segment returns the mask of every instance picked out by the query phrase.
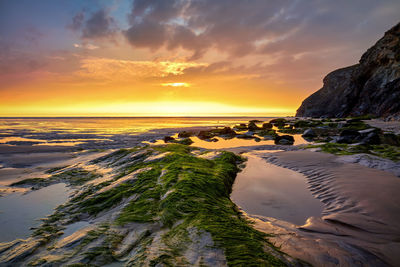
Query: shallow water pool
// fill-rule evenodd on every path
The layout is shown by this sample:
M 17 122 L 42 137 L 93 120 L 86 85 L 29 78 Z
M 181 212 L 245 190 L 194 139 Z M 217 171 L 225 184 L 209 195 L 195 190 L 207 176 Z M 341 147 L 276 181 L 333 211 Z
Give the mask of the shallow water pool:
M 271 217 L 290 222 L 299 225 L 303 225 L 307 219 L 312 216 L 320 216 L 323 209 L 323 204 L 317 199 L 313 197 L 307 186 L 306 177 L 300 173 L 268 163 L 263 159 L 253 154 L 244 154 L 248 159 L 246 166 L 243 171 L 238 174 L 234 184 L 231 196 L 232 201 L 241 207 L 246 213 Z
M 68 199 L 70 190 L 63 183 L 59 183 L 25 194 L 14 193 L 0 198 L 0 242 L 8 242 L 18 238 L 25 239 L 32 233 L 31 227 L 38 227 L 42 222 L 38 220 L 52 214 L 54 208 L 63 203 Z

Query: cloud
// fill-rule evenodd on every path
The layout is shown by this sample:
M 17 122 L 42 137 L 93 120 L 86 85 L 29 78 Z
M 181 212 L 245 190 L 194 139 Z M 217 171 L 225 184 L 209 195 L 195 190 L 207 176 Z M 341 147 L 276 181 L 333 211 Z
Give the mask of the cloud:
M 84 44 L 81 44 L 75 43 L 72 45 L 76 48 L 82 48 L 90 50 L 94 50 L 100 48 L 100 47 L 93 44 L 88 43 Z
M 80 70 L 75 73 L 82 77 L 104 81 L 120 81 L 127 82 L 133 80 L 140 80 L 154 78 L 160 79 L 165 77 L 182 75 L 186 69 L 194 67 L 206 66 L 208 64 L 202 63 L 179 62 L 163 61 L 159 62 L 153 61 L 143 61 L 121 60 L 105 58 L 87 58 L 81 60 Z
M 72 19 L 72 23 L 67 28 L 80 32 L 81 37 L 86 40 L 93 39 L 101 39 L 107 38 L 112 39 L 118 30 L 119 30 L 116 23 L 115 19 L 109 15 L 108 11 L 104 9 L 97 10 L 99 11 L 92 13 L 85 21 L 86 15 L 83 11 L 76 14 Z
M 243 1 L 219 0 L 194 0 L 190 1 L 178 0 L 165 1 L 161 0 L 134 0 L 129 17 L 130 27 L 124 31 L 124 35 L 132 46 L 141 48 L 146 47 L 153 50 L 163 48 L 174 50 L 179 48 L 192 52 L 192 59 L 201 58 L 207 51 L 215 50 L 232 57 L 242 57 L 253 54 L 293 53 L 321 50 L 325 50 L 330 47 L 345 45 L 351 46 L 355 37 L 359 39 L 358 45 L 371 38 L 370 27 L 381 28 L 387 27 L 388 18 L 384 14 L 393 20 L 396 15 L 392 11 L 400 8 L 400 2 L 392 0 L 386 2 L 386 7 L 381 6 L 379 1 L 367 0 L 363 1 L 357 0 L 351 2 L 343 0 L 334 1 L 306 0 L 291 1 L 287 0 L 273 0 L 269 1 L 261 0 Z

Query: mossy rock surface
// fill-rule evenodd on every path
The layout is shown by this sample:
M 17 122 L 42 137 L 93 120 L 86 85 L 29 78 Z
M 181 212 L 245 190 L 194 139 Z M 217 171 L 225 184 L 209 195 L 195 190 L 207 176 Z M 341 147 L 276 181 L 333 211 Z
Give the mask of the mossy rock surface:
M 138 148 L 120 150 L 92 161 L 101 166 L 113 166 L 113 178 L 99 184 L 86 184 L 66 203 L 58 207 L 55 213 L 44 220 L 43 224 L 34 232 L 33 238 L 39 240 L 42 248 L 29 252 L 29 263 L 45 263 L 51 265 L 87 264 L 93 266 L 122 260 L 130 266 L 216 266 L 208 258 L 213 257 L 218 266 L 281 266 L 301 264 L 281 252 L 268 241 L 268 235 L 254 229 L 251 224 L 230 199 L 230 195 L 236 175 L 240 170 L 238 166 L 243 165 L 244 159 L 232 153 L 220 151 L 212 159 L 206 158 L 207 153 L 214 153 L 176 143 L 159 146 L 149 146 Z M 74 241 L 73 245 L 59 245 L 66 241 L 61 240 L 62 231 L 70 224 L 82 220 L 92 221 L 91 230 L 83 233 L 81 238 Z M 193 263 L 191 253 L 198 253 L 201 260 Z M 58 176 L 66 177 L 72 173 L 61 172 Z M 27 263 L 20 259 L 19 263 Z

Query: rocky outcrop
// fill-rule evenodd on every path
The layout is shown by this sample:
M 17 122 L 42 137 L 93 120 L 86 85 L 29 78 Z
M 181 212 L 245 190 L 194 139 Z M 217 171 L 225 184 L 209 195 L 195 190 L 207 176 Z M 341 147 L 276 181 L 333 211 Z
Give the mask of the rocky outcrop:
M 333 71 L 324 78 L 324 84 L 322 88 L 304 100 L 301 106 L 297 111 L 296 116 L 303 117 L 339 117 L 369 115 L 380 117 L 400 117 L 400 23 L 391 29 L 373 46 L 364 53 L 360 60 L 359 64 Z

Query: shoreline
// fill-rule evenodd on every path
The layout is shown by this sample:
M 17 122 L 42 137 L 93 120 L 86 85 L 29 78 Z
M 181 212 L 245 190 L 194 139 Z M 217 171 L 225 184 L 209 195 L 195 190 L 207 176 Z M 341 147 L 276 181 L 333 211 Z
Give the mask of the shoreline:
M 255 145 L 216 149 L 200 149 L 198 157 L 204 157 L 200 154 L 211 150 L 209 159 L 213 160 L 221 151 L 228 151 L 240 155 L 247 152 L 255 153 L 270 163 L 299 172 L 305 175 L 310 186 L 310 190 L 314 196 L 325 203 L 325 212 L 321 218 L 311 217 L 304 226 L 299 226 L 272 218 L 248 214 L 242 210 L 244 216 L 255 223 L 253 228 L 272 236 L 267 239 L 282 251 L 290 256 L 315 265 L 333 266 L 340 264 L 372 263 L 376 266 L 382 266 L 393 265 L 400 260 L 397 256 L 400 246 L 396 238 L 400 237 L 400 230 L 395 227 L 400 224 L 400 208 L 395 203 L 400 203 L 400 199 L 392 201 L 400 188 L 398 174 L 400 163 L 367 154 L 360 154 L 336 156 L 332 154 L 317 152 L 318 149 L 308 149 L 303 145 L 281 145 Z M 105 181 L 112 181 L 114 166 L 109 170 L 100 170 L 93 159 L 101 156 L 106 157 L 124 149 L 117 150 L 112 148 L 96 151 L 66 152 L 69 158 L 74 152 L 68 169 L 82 167 L 91 171 L 102 171 L 108 178 L 92 184 L 96 186 Z M 165 136 L 184 131 L 198 131 L 215 129 L 215 126 L 204 126 L 200 127 L 183 127 L 154 130 L 141 134 L 137 139 L 136 144 L 141 144 L 143 140 L 159 140 Z M 42 159 L 42 163 L 47 163 L 46 167 L 38 168 L 37 162 L 30 167 L 41 173 L 50 168 L 58 167 L 60 160 L 49 163 L 50 158 L 54 159 L 54 153 L 44 152 L 42 147 L 36 153 L 32 153 L 33 158 L 39 154 L 49 154 Z M 367 194 L 378 188 L 380 192 L 387 189 L 387 198 L 380 201 L 374 200 L 375 195 Z M 84 222 L 91 218 L 84 216 L 77 222 Z M 157 160 L 157 157 L 165 157 L 165 154 L 161 154 L 150 160 Z M 294 259 L 283 259 L 288 264 Z M 48 174 L 42 178 L 51 177 L 55 174 Z M 21 157 L 24 153 L 13 153 Z M 32 239 L 28 239 L 31 245 L 36 246 L 32 243 Z M 15 244 L 24 246 L 24 242 Z M 149 145 L 151 149 L 158 146 Z M 82 157 L 87 153 L 84 162 Z M 224 260 L 220 258 L 222 266 Z M 26 173 L 21 176 L 28 177 Z

